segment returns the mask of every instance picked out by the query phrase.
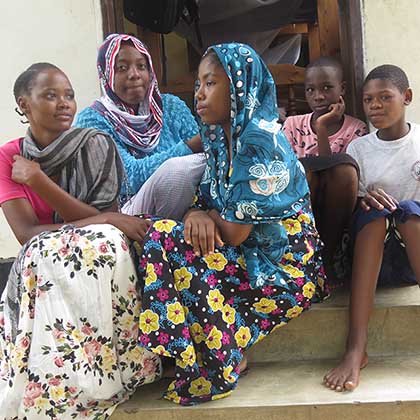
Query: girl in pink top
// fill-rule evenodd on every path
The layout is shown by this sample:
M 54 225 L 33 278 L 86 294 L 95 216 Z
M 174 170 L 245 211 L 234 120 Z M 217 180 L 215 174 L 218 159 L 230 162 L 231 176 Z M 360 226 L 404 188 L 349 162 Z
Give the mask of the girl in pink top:
M 140 298 L 136 287 L 137 277 L 126 236 L 141 242 L 151 222 L 115 212 L 123 175 L 123 167 L 113 141 L 108 135 L 91 128 L 70 128 L 76 109 L 73 89 L 66 75 L 59 68 L 47 63 L 39 63 L 32 66 L 18 77 L 13 89 L 18 107 L 29 123 L 27 134 L 0 147 L 0 203 L 6 218 L 17 238 L 23 246 L 13 266 L 0 302 L 0 412 L 4 418 L 84 418 L 89 419 L 109 417 L 118 403 L 127 399 L 138 386 L 151 382 L 161 375 L 160 357 L 138 347 L 139 333 Z
M 283 126 L 284 133 L 304 166 L 306 171 L 311 194 L 311 201 L 319 232 L 325 244 L 323 257 L 327 273 L 332 281 L 342 282 L 347 274 L 346 269 L 349 265 L 342 245 L 346 243 L 343 233 L 347 228 L 356 204 L 358 183 L 358 167 L 356 162 L 345 152 L 348 144 L 354 139 L 367 134 L 366 124 L 355 118 L 344 114 L 345 108 L 344 98 L 345 85 L 341 63 L 331 57 L 322 57 L 307 66 L 305 77 L 305 95 L 309 106 L 313 112 L 308 114 L 288 117 Z

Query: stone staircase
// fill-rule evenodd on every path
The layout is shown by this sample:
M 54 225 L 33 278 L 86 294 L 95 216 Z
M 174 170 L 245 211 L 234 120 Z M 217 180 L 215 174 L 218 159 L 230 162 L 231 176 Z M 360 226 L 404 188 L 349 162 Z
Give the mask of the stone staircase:
M 322 386 L 323 375 L 335 364 L 343 352 L 347 329 L 348 293 L 340 292 L 324 303 L 315 305 L 311 310 L 251 348 L 248 354 L 250 372 L 240 380 L 237 388 L 230 397 L 192 407 L 181 407 L 162 399 L 161 394 L 169 382 L 162 381 L 140 388 L 130 400 L 117 408 L 110 420 L 246 420 L 251 419 L 284 420 L 420 420 L 420 329 L 418 325 L 420 318 L 420 291 L 417 286 L 394 289 L 383 289 L 378 291 L 369 329 L 369 364 L 362 372 L 360 386 L 353 392 L 336 393 Z

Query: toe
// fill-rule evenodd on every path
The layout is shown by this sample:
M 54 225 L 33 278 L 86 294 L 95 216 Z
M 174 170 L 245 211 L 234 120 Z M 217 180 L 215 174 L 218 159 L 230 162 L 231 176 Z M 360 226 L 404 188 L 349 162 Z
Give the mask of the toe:
M 357 386 L 356 382 L 352 380 L 347 380 L 349 381 L 346 381 L 344 385 L 345 389 L 350 391 L 355 389 Z

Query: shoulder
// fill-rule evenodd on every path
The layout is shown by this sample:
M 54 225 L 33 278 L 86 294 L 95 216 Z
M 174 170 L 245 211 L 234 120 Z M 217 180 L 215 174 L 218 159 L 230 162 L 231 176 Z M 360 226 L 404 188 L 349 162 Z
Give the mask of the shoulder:
M 10 141 L 0 146 L 0 155 L 4 158 L 11 157 L 16 154 L 20 154 L 20 143 L 22 139 L 23 138 L 19 138 Z
M 166 113 L 178 112 L 177 113 L 181 112 L 185 112 L 191 114 L 191 112 L 187 105 L 183 100 L 176 96 L 171 94 L 162 94 L 162 102 L 164 114 L 164 117 Z
M 365 122 L 361 120 L 346 114 L 345 115 L 344 125 L 346 129 L 346 130 L 350 130 L 354 132 L 355 137 L 361 137 L 367 135 L 369 132 L 368 128 Z
M 288 129 L 300 128 L 308 125 L 308 120 L 309 122 L 312 114 L 313 113 L 309 113 L 307 114 L 291 116 L 287 117 L 284 123 L 283 124 L 283 130 Z
M 416 138 L 420 138 L 420 125 L 416 123 L 411 123 L 410 121 L 410 129 L 412 136 L 414 136 Z
M 357 138 L 355 139 L 348 145 L 347 150 L 348 153 L 359 153 L 366 149 L 370 148 L 370 147 L 377 142 L 375 142 L 376 136 L 376 132 L 373 132 Z
M 94 109 L 91 107 L 87 107 L 77 114 L 76 120 L 75 122 L 75 126 L 82 127 L 90 128 L 90 127 L 94 128 L 98 125 L 105 124 L 107 119 Z

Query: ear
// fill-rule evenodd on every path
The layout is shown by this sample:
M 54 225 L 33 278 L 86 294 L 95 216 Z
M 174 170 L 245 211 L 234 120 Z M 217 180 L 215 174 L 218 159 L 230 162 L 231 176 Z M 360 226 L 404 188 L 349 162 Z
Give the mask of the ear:
M 343 81 L 341 83 L 341 94 L 344 98 L 346 91 L 346 83 L 347 82 Z
M 24 115 L 28 115 L 30 112 L 29 105 L 26 97 L 24 96 L 19 96 L 17 100 L 17 103 L 19 108 Z
M 405 105 L 409 105 L 412 101 L 413 97 L 413 92 L 411 88 L 407 88 L 404 94 L 404 103 Z

